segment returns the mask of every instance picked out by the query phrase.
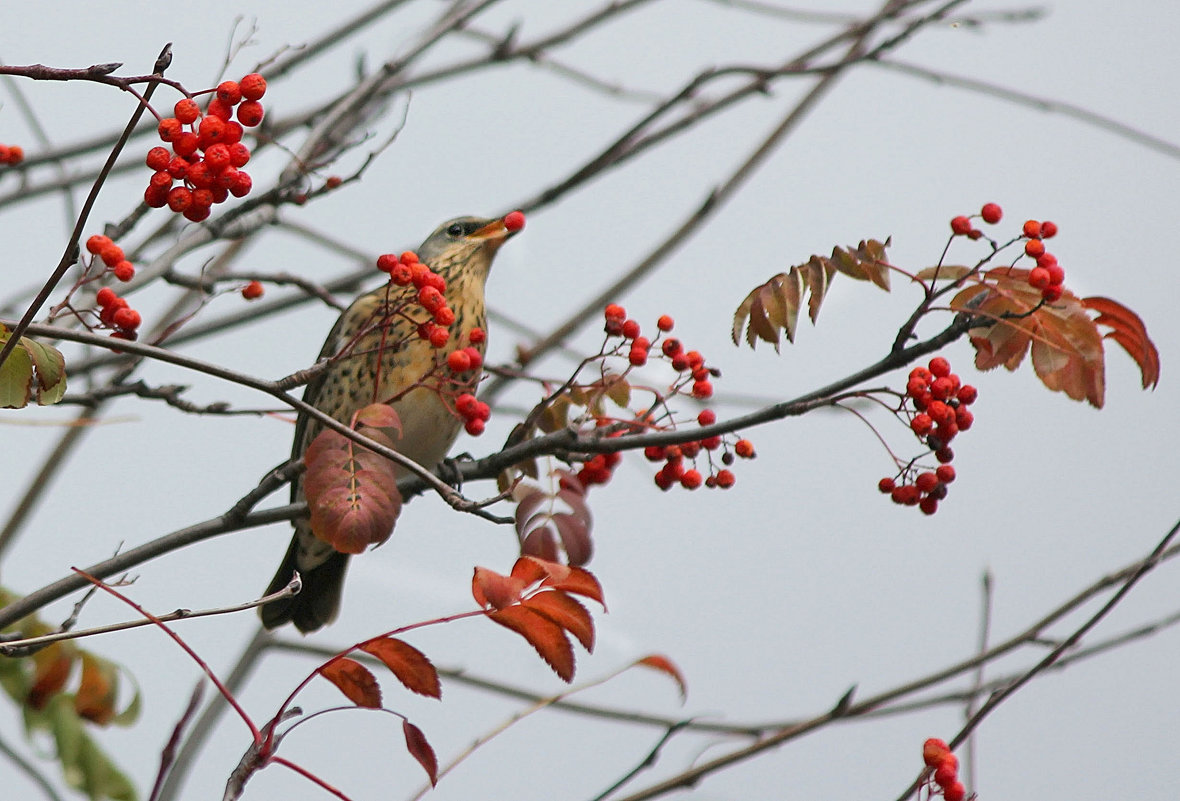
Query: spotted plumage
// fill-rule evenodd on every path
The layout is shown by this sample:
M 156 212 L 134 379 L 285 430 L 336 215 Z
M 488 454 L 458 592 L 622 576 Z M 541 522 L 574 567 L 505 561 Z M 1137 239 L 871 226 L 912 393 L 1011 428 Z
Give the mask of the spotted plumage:
M 399 416 L 403 432 L 395 446 L 400 453 L 431 469 L 445 457 L 463 425 L 435 388 L 420 384 L 450 348 L 467 345 L 472 328 L 485 328 L 484 288 L 495 252 L 511 234 L 502 220 L 465 217 L 445 222 L 427 238 L 417 252 L 420 260 L 445 279 L 447 305 L 456 313 L 448 345 L 438 350 L 417 335 L 417 323 L 399 314 L 388 314 L 411 297 L 417 290 L 388 283 L 358 297 L 338 319 L 318 356 L 333 361 L 307 385 L 303 400 L 347 425 L 357 410 L 375 402 L 391 403 Z M 271 629 L 290 621 L 302 632 L 314 631 L 332 620 L 338 612 L 348 557 L 316 537 L 305 517 L 294 522 L 295 532 L 282 563 L 266 592 L 273 593 L 285 586 L 298 569 L 304 584 L 299 595 L 264 605 L 260 611 L 264 626 Z M 292 453 L 299 458 L 322 429 L 322 424 L 301 414 L 297 419 Z M 292 482 L 292 501 L 304 500 L 302 478 Z M 475 345 L 483 354 L 483 341 Z

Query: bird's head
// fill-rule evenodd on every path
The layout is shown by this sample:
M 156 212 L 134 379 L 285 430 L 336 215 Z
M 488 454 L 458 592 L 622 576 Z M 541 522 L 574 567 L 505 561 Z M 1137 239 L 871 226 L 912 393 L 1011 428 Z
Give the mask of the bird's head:
M 476 273 L 482 278 L 486 278 L 493 258 L 500 246 L 520 229 L 519 225 L 510 228 L 502 218 L 459 217 L 443 223 L 426 239 L 417 251 L 420 260 L 430 266 L 434 271 L 444 275 L 458 269 L 468 274 Z

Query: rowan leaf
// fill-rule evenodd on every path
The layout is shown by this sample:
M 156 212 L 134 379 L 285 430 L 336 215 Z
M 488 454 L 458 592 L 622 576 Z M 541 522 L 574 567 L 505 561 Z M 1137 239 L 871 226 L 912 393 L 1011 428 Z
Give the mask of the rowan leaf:
M 575 661 L 572 647 L 563 628 L 544 615 L 534 610 L 518 605 L 487 613 L 490 619 L 522 636 L 564 682 L 572 682 L 575 670 Z
M 475 601 L 482 608 L 503 609 L 519 602 L 528 582 L 513 576 L 504 576 L 487 568 L 477 566 L 474 571 L 472 582 L 472 593 Z
M 74 696 L 74 705 L 76 713 L 83 718 L 100 725 L 105 725 L 113 720 L 117 714 L 116 701 L 118 689 L 118 667 L 109 661 L 84 652 L 82 657 L 81 678 L 79 686 Z
M 744 327 L 746 343 L 753 349 L 759 340 L 773 343 L 777 353 L 783 335 L 793 344 L 797 328 L 798 318 L 804 298 L 808 297 L 808 314 L 812 324 L 816 322 L 822 302 L 836 272 L 840 272 L 858 280 L 870 281 L 886 291 L 890 288 L 889 274 L 890 266 L 885 259 L 885 250 L 890 241 L 864 240 L 855 248 L 834 248 L 831 257 L 814 255 L 806 262 L 776 275 L 749 293 L 735 311 L 731 333 L 734 343 L 739 344 Z
M 514 521 L 523 556 L 534 556 L 547 561 L 556 561 L 564 549 L 568 563 L 574 565 L 585 565 L 593 555 L 592 516 L 586 502 L 585 489 L 573 474 L 561 469 L 550 472 L 550 478 L 555 479 L 556 491 L 532 487 L 518 488 Z
M 683 675 L 679 669 L 668 657 L 657 654 L 653 654 L 636 661 L 636 665 L 657 670 L 672 678 L 678 686 L 682 702 L 687 699 L 687 685 Z
M 436 754 L 423 733 L 419 728 L 403 718 L 403 729 L 407 750 L 419 763 L 426 772 L 432 787 L 436 786 L 438 777 L 438 764 Z
M 65 358 L 57 349 L 26 337 L 19 337 L 16 345 L 0 367 L 0 408 L 22 408 L 34 399 L 38 405 L 49 405 L 57 403 L 66 392 Z M 9 341 L 10 333 L 6 327 L 0 325 L 0 348 Z
M 588 652 L 592 652 L 595 640 L 595 631 L 592 618 L 588 610 L 579 602 L 564 592 L 553 590 L 534 594 L 522 602 L 524 606 L 543 615 L 574 636 Z
M 321 675 L 333 684 L 351 701 L 358 706 L 369 708 L 380 708 L 382 703 L 380 687 L 375 676 L 362 664 L 354 660 L 341 657 L 331 661 L 317 670 Z
M 409 691 L 422 695 L 435 698 L 441 698 L 441 685 L 437 671 L 429 659 L 425 654 L 402 640 L 390 636 L 370 641 L 361 646 L 362 650 L 378 658 Z
M 1160 369 L 1160 359 L 1158 350 L 1148 335 L 1145 325 L 1140 317 L 1131 310 L 1114 300 L 1103 297 L 1087 297 L 1082 302 L 1087 309 L 1098 312 L 1098 316 L 1094 319 L 1095 325 L 1108 327 L 1112 330 L 1104 335 L 1104 339 L 1111 339 L 1117 343 L 1127 352 L 1140 368 L 1143 389 L 1154 388 L 1158 385 Z

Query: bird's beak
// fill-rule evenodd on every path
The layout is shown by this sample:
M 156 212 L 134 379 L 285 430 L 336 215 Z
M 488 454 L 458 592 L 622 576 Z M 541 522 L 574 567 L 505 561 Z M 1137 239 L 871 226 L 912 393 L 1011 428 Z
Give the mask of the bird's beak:
M 492 221 L 468 235 L 467 238 L 472 240 L 489 241 L 497 241 L 504 240 L 513 235 L 516 231 L 509 231 L 502 219 L 497 219 Z

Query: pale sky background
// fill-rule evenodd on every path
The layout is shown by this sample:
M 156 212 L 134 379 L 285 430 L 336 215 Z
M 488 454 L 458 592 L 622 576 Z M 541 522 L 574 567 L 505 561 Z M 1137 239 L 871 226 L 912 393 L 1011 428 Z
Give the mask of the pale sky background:
M 579 680 L 591 680 L 652 651 L 670 655 L 688 678 L 688 704 L 658 675 L 631 672 L 581 699 L 663 715 L 760 722 L 808 717 L 828 709 L 854 684 L 864 697 L 967 657 L 977 647 L 981 574 L 994 572 L 993 640 L 1015 634 L 1099 577 L 1148 553 L 1177 518 L 1178 395 L 1172 372 L 1180 340 L 1173 248 L 1180 160 L 1067 118 L 867 65 L 848 74 L 746 188 L 659 271 L 620 300 L 648 328 L 662 312 L 678 319 L 677 334 L 725 372 L 717 391 L 774 400 L 796 396 L 860 368 L 881 356 L 919 295 L 896 282 L 893 295 L 837 278 L 816 327 L 804 324 L 794 346 L 738 351 L 728 341 L 731 311 L 755 284 L 834 245 L 893 235 L 892 261 L 915 269 L 936 262 L 953 216 L 998 201 L 1012 234 L 1027 217 L 1056 220 L 1062 231 L 1052 245 L 1077 293 L 1113 296 L 1141 314 L 1164 357 L 1158 391 L 1140 392 L 1137 369 L 1120 350 L 1109 351 L 1107 407 L 1100 412 L 1044 390 L 1029 367 L 975 374 L 966 342 L 943 352 L 980 393 L 974 428 L 954 443 L 959 480 L 934 518 L 892 505 L 874 487 L 893 465 L 870 431 L 850 415 L 814 414 L 748 432 L 761 457 L 740 465 L 730 492 L 657 492 L 647 463 L 629 456 L 609 486 L 591 491 L 597 549 L 591 568 L 604 583 L 611 614 L 598 616 L 600 643 L 592 658 L 579 651 Z M 414 92 L 405 129 L 359 185 L 282 215 L 373 253 L 412 247 L 446 217 L 503 212 L 566 173 L 644 112 L 519 64 Z M 203 419 L 140 400 L 116 403 L 65 471 L 0 569 L 4 586 L 25 593 L 112 552 L 221 513 L 288 453 L 291 425 L 273 418 Z M 982 798 L 1173 799 L 1180 781 L 1176 750 L 1178 633 L 1170 630 L 1033 682 L 993 714 L 977 735 L 976 786 Z M 489 303 L 542 330 L 557 323 L 671 232 L 812 84 L 793 79 L 529 217 L 527 229 L 500 253 L 489 286 Z M 1050 2 L 1038 23 L 929 27 L 895 53 L 899 59 L 1064 101 L 1180 144 L 1176 5 L 1158 2 Z M 162 44 L 175 42 L 170 76 L 193 88 L 213 85 L 237 13 L 258 21 L 255 42 L 229 68 L 232 75 L 368 6 L 366 2 L 208 2 L 195 6 L 142 2 L 7 4 L 0 43 L 4 63 L 73 66 L 124 60 L 126 74 L 147 72 Z M 469 576 L 475 564 L 507 571 L 516 550 L 512 532 L 454 514 L 429 496 L 408 506 L 390 543 L 353 561 L 341 619 L 313 641 L 335 647 L 392 626 L 470 609 Z M 740 12 L 707 0 L 663 0 L 557 54 L 604 79 L 665 94 L 706 65 L 778 63 L 832 29 Z M 835 726 L 708 778 L 690 792 L 695 798 L 896 798 L 919 771 L 922 740 L 958 731 L 962 709 L 945 709 Z M 497 739 L 440 784 L 432 799 L 590 799 L 640 761 L 662 732 L 547 711 Z M 228 605 L 255 598 L 272 575 L 290 534 L 286 524 L 214 539 L 140 567 L 132 594 L 153 611 Z M 404 752 L 396 718 L 357 712 L 322 716 L 293 734 L 282 751 L 358 799 L 407 798 L 423 776 Z M 98 737 L 146 793 L 198 669 L 157 630 L 142 629 L 86 642 L 133 672 L 145 696 L 142 722 Z M 311 364 L 335 314 L 321 305 L 308 307 L 183 349 L 194 356 L 274 379 Z M 410 639 L 438 663 L 547 693 L 562 686 L 521 640 L 479 620 L 425 630 Z M 303 109 L 348 81 L 360 56 L 371 66 L 391 58 L 438 4 L 415 4 L 269 90 L 271 114 Z M 59 198 L 0 209 L 0 297 L 43 280 L 57 261 L 68 228 Z M 521 706 L 447 683 L 443 703 L 408 697 L 386 679 L 386 700 L 424 729 L 443 762 Z M 123 125 L 133 103 L 110 87 L 19 82 L 53 141 L 63 145 Z M 71 417 L 75 409 L 0 413 L 1 509 L 8 510 L 59 431 L 29 424 Z M 325 282 L 351 265 L 278 230 L 251 246 L 240 269 L 294 271 Z M 1177 612 L 1177 569 L 1171 562 L 1149 576 L 1093 634 L 1098 640 Z M 223 674 L 257 627 L 253 613 L 179 624 L 183 636 Z M 250 740 L 243 725 L 227 718 L 207 748 L 183 798 L 215 798 Z M 481 29 L 502 32 L 518 21 L 525 41 L 598 4 L 506 0 L 481 17 Z M 261 721 L 313 664 L 303 657 L 271 655 L 240 698 Z M 737 744 L 681 735 L 630 787 L 636 790 Z M 165 366 L 148 366 L 147 381 L 192 383 L 191 399 L 266 408 L 266 397 Z M 327 798 L 292 772 L 273 766 L 252 779 L 246 798 Z M 112 182 L 92 216 L 95 223 L 124 216 L 147 177 Z M 7 90 L 0 86 L 0 142 L 35 144 Z M 494 413 L 487 435 L 455 446 L 481 456 L 504 440 L 514 417 Z M 127 609 L 100 597 L 85 610 L 84 626 L 128 618 Z M 339 704 L 337 691 L 321 683 L 301 697 L 305 711 Z M 0 761 L 6 798 L 37 797 L 28 783 Z M 519 339 L 493 326 L 490 358 L 508 360 Z M 22 743 L 19 716 L 0 703 L 0 738 Z M 1041 653 L 1029 650 L 988 667 L 989 677 L 1032 664 Z M 147 318 L 170 295 L 153 287 L 134 297 Z M 1024 8 L 1018 1 L 967 4 L 972 14 Z M 444 64 L 474 45 L 443 46 L 427 64 Z M 250 167 L 257 180 L 282 165 L 274 153 Z M 908 449 L 902 429 L 873 418 L 894 444 Z M 241 308 L 233 294 L 213 302 L 210 315 Z M 810 6 L 859 12 L 874 4 L 845 2 Z M 572 344 L 596 349 L 600 333 L 586 330 Z M 42 613 L 51 621 L 68 615 L 67 600 Z M 555 357 L 543 369 L 557 376 L 569 366 Z M 208 251 L 180 263 L 195 273 Z

